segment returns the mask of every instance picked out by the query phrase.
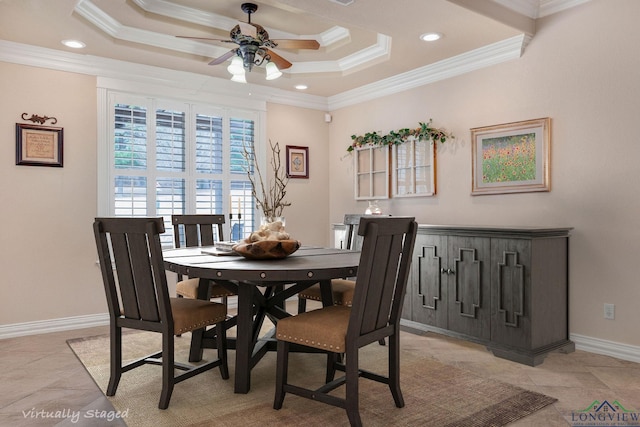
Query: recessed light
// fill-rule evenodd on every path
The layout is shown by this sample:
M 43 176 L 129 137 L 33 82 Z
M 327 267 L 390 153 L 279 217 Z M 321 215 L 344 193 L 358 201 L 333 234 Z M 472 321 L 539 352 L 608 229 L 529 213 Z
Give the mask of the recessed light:
M 307 85 L 303 84 L 299 84 L 294 87 L 298 90 L 305 90 L 309 87 Z
M 66 40 L 63 40 L 62 43 L 64 45 L 71 48 L 78 49 L 86 47 L 86 44 L 78 40 L 75 40 L 70 39 Z
M 421 40 L 426 41 L 434 41 L 439 40 L 442 36 L 442 34 L 433 32 L 429 32 L 431 33 L 426 33 L 421 35 L 420 38 Z

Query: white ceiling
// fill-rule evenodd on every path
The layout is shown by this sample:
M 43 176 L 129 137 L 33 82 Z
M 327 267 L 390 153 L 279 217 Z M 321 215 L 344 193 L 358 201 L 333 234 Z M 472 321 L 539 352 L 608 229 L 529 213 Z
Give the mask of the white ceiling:
M 322 46 L 318 51 L 273 49 L 294 64 L 280 79 L 266 82 L 263 68 L 255 69 L 246 75 L 249 83 L 295 92 L 294 86 L 301 83 L 308 85 L 307 94 L 330 97 L 382 82 L 397 86 L 402 81 L 430 78 L 445 71 L 453 74 L 491 64 L 497 56 L 502 59 L 520 55 L 535 32 L 536 19 L 588 0 L 355 0 L 345 6 L 350 0 L 257 0 L 258 9 L 251 22 L 262 25 L 274 39 L 316 38 Z M 207 65 L 212 59 L 222 55 L 235 45 L 215 42 L 202 42 L 178 38 L 174 35 L 228 38 L 229 31 L 239 20 L 246 21 L 247 16 L 240 7 L 244 0 L 0 0 L 0 40 L 97 57 L 108 58 L 228 79 L 227 63 L 215 66 Z M 421 34 L 432 31 L 442 33 L 443 39 L 431 44 L 418 40 Z M 80 39 L 87 47 L 79 51 L 61 45 L 62 39 Z

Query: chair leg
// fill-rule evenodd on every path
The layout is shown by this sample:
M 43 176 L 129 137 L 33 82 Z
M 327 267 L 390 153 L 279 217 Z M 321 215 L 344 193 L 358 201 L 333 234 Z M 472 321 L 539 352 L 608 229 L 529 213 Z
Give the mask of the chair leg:
M 221 361 L 220 368 L 221 375 L 224 380 L 228 379 L 229 375 L 227 359 L 226 333 L 225 321 L 216 324 L 216 343 L 218 359 Z
M 328 353 L 327 358 L 326 377 L 325 382 L 328 383 L 334 380 L 336 371 L 336 364 L 342 359 L 342 354 L 338 353 Z
M 351 427 L 361 427 L 362 423 L 359 412 L 359 394 L 358 383 L 359 378 L 358 365 L 358 348 L 350 349 L 348 347 L 346 355 L 345 371 L 346 381 L 346 410 Z
M 398 408 L 404 407 L 404 402 L 400 387 L 400 374 L 399 335 L 395 333 L 389 337 L 389 386 L 395 403 Z
M 122 328 L 112 324 L 110 328 L 110 377 L 106 394 L 108 396 L 114 396 L 116 392 L 122 373 L 122 335 L 121 337 Z
M 298 314 L 302 313 L 306 311 L 306 300 L 307 299 L 298 297 Z
M 284 387 L 287 383 L 288 366 L 289 348 L 289 343 L 284 341 L 277 341 L 277 359 L 276 382 L 276 387 L 273 408 L 277 410 L 282 408 L 285 396 Z
M 194 330 L 191 332 L 192 336 L 189 357 L 189 362 L 198 362 L 202 359 L 203 355 L 203 351 L 202 342 L 204 337 L 205 327 L 200 329 Z
M 162 390 L 160 400 L 158 405 L 159 409 L 166 409 L 169 405 L 175 382 L 174 377 L 174 337 L 173 333 L 164 332 L 162 340 Z

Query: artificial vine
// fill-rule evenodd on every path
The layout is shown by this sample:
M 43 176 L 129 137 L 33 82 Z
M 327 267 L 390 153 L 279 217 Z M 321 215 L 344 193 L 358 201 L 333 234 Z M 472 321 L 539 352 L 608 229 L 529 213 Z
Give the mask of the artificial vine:
M 443 143 L 449 138 L 453 138 L 453 136 L 444 130 L 431 127 L 432 119 L 427 123 L 419 122 L 419 127 L 411 129 L 407 128 L 400 129 L 396 131 L 391 131 L 387 134 L 383 135 L 376 132 L 369 132 L 359 136 L 355 134 L 351 136 L 353 142 L 346 150 L 350 152 L 364 145 L 385 146 L 401 144 L 412 138 L 426 141 L 430 140 Z

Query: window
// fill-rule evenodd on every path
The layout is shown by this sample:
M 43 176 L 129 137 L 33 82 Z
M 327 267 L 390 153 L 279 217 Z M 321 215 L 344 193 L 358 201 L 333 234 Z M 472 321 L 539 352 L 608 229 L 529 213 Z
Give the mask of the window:
M 354 150 L 355 172 L 355 200 L 387 199 L 389 196 L 389 146 L 380 147 L 374 146 L 363 146 Z
M 393 146 L 393 197 L 399 197 L 422 196 L 432 196 L 436 194 L 435 179 L 435 143 L 432 141 L 417 140 L 411 139 L 404 143 Z
M 243 155 L 243 147 L 254 149 L 258 116 L 255 112 L 232 109 L 110 92 L 108 103 L 108 137 L 106 141 L 108 148 L 108 193 L 108 216 L 164 216 L 166 233 L 161 236 L 162 246 L 173 246 L 171 215 L 197 213 L 225 214 L 227 218 L 225 239 L 238 240 L 244 238 L 255 228 L 256 214 L 251 193 L 251 185 L 246 175 L 247 163 Z

